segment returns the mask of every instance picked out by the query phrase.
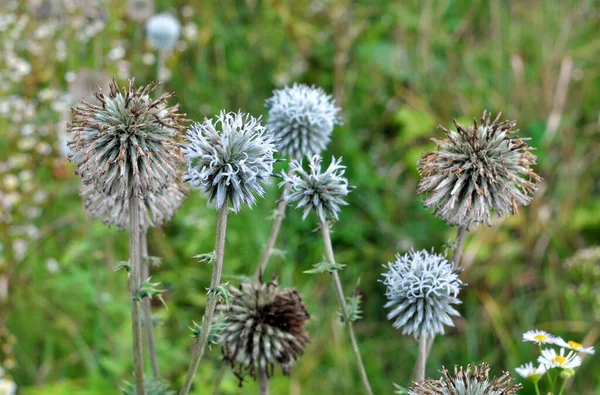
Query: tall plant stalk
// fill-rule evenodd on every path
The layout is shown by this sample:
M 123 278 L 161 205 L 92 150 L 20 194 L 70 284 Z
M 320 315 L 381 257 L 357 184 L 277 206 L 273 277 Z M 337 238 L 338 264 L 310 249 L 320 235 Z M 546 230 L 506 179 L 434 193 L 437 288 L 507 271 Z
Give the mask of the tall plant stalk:
M 207 345 L 209 340 L 210 330 L 217 301 L 218 296 L 213 292 L 209 292 L 206 309 L 203 318 L 202 327 L 195 346 L 192 359 L 186 375 L 183 387 L 180 392 L 181 395 L 185 395 L 189 393 L 196 372 L 204 354 Z M 219 210 L 217 224 L 214 262 L 210 288 L 213 289 L 220 285 L 222 270 L 224 253 L 227 219 L 229 208 L 225 203 Z
M 131 298 L 131 306 L 132 328 L 134 371 L 134 375 L 137 395 L 145 395 L 144 382 L 143 359 L 142 332 L 142 328 L 139 305 L 136 299 L 141 284 L 140 279 L 141 258 L 140 241 L 140 225 L 139 196 L 134 193 L 129 199 L 129 235 L 130 273 L 129 278 Z
M 148 352 L 150 359 L 153 376 L 156 378 L 160 378 L 160 373 L 156 350 L 156 344 L 154 334 L 152 311 L 150 298 L 144 298 L 142 302 L 143 306 L 144 322 L 144 329 L 145 329 Z M 150 277 L 147 240 L 147 232 L 142 230 L 140 240 L 142 259 L 142 264 L 141 277 L 142 281 L 146 280 Z
M 467 233 L 468 232 L 466 228 L 461 226 L 462 227 L 458 227 L 453 250 L 452 255 L 450 261 L 454 263 L 457 267 L 459 265 L 462 255 Z M 419 355 L 417 361 L 413 370 L 413 377 L 416 377 L 417 381 L 419 381 L 419 374 L 420 364 L 424 365 L 423 366 L 423 373 L 425 370 L 426 362 L 430 353 L 435 337 L 434 335 L 427 339 L 427 343 L 423 359 L 421 352 L 421 342 L 419 342 Z M 421 382 L 424 378 L 420 380 Z
M 227 368 L 227 364 L 223 361 L 221 361 L 219 371 L 215 380 L 215 382 L 213 390 L 213 395 L 217 395 L 221 392 L 220 391 L 221 384 Z
M 423 382 L 425 379 L 426 363 L 428 355 L 428 351 L 427 347 L 428 345 L 428 341 L 426 336 L 421 335 L 419 338 L 419 349 L 418 358 L 416 364 L 416 374 L 415 374 L 417 382 Z
M 349 316 L 346 300 L 337 270 L 332 270 L 331 274 L 334 284 L 339 305 L 344 319 L 344 323 L 348 329 L 352 349 L 355 355 L 361 378 L 364 387 L 367 394 L 371 395 L 373 394 L 357 343 L 352 323 Z M 326 221 L 321 221 L 321 226 L 320 226 L 324 244 L 324 247 L 327 259 L 331 265 L 335 265 L 335 257 L 334 257 L 330 234 L 329 225 Z
M 274 220 L 268 240 L 264 248 L 257 268 L 254 277 L 257 282 L 262 275 L 263 275 L 277 240 L 285 214 L 287 203 L 284 198 L 292 186 L 286 183 L 276 211 Z
M 259 394 L 262 395 L 269 395 L 269 380 L 267 374 L 266 369 L 261 368 L 259 371 L 258 379 L 259 385 Z

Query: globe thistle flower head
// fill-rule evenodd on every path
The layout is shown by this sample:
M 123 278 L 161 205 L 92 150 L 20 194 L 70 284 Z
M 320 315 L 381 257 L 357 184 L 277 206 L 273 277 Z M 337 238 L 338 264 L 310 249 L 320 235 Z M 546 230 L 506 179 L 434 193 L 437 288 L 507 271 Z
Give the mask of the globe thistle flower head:
M 443 256 L 424 250 L 415 252 L 411 251 L 404 255 L 397 254 L 395 262 L 390 262 L 387 267 L 388 271 L 384 273 L 382 283 L 387 286 L 386 295 L 388 302 L 383 306 L 390 310 L 387 316 L 388 320 L 393 320 L 393 326 L 397 329 L 403 328 L 403 334 L 419 337 L 432 337 L 438 334 L 444 334 L 444 326 L 454 326 L 451 316 L 459 316 L 459 312 L 451 306 L 462 302 L 456 297 L 464 285 L 458 277 L 462 270 L 455 268 L 454 264 L 447 261 Z
M 332 157 L 331 163 L 325 171 L 321 170 L 322 157 L 315 155 L 309 158 L 309 170 L 304 170 L 302 160 L 292 160 L 290 164 L 288 173 L 282 172 L 282 181 L 279 186 L 289 185 L 290 190 L 284 198 L 287 202 L 296 204 L 296 208 L 303 210 L 303 220 L 307 217 L 311 210 L 314 210 L 322 222 L 338 220 L 338 214 L 341 210 L 340 206 L 349 205 L 344 199 L 352 189 L 344 175 L 346 167 L 341 164 L 341 158 Z
M 68 144 L 71 151 L 69 158 L 77 167 L 76 173 L 80 176 L 85 184 L 91 186 L 103 196 L 109 196 L 113 199 L 125 200 L 134 195 L 143 197 L 152 194 L 157 195 L 175 181 L 179 167 L 183 162 L 182 152 L 178 144 L 179 130 L 184 127 L 179 124 L 186 121 L 183 114 L 178 113 L 178 105 L 168 107 L 166 100 L 173 95 L 166 93 L 154 100 L 149 96 L 157 85 L 151 84 L 134 89 L 134 80 L 129 80 L 129 86 L 121 92 L 113 79 L 108 95 L 104 94 L 100 88 L 96 94 L 99 104 L 92 104 L 83 100 L 80 105 L 73 109 L 74 119 L 68 126 L 68 131 L 72 133 L 72 137 Z
M 172 218 L 176 211 L 180 208 L 187 193 L 187 189 L 178 182 L 174 182 L 165 189 L 155 194 L 153 193 L 144 196 L 140 201 L 140 227 L 143 231 L 147 231 L 149 227 L 162 226 Z M 87 212 L 94 218 L 102 220 L 109 227 L 115 227 L 120 230 L 129 228 L 129 206 L 128 202 L 121 199 L 116 199 L 110 196 L 103 195 L 95 190 L 93 186 L 87 185 L 81 185 L 80 192 Z
M 151 18 L 147 20 L 146 25 L 147 39 L 152 48 L 164 52 L 172 51 L 179 39 L 181 28 L 181 24 L 176 18 L 169 14 L 164 13 L 152 16 Z
M 479 124 L 475 119 L 471 127 L 465 128 L 455 120 L 456 132 L 439 126 L 447 138 L 443 140 L 432 139 L 440 149 L 424 154 L 418 163 L 421 177 L 417 193 L 431 195 L 424 201 L 425 207 L 433 209 L 434 214 L 451 225 L 456 225 L 468 229 L 470 224 L 486 224 L 491 227 L 492 211 L 500 218 L 510 214 L 518 214 L 518 204 L 527 205 L 532 201 L 532 195 L 537 189 L 536 185 L 541 179 L 531 168 L 536 162 L 536 156 L 531 153 L 532 149 L 525 143 L 528 139 L 516 137 L 515 121 L 499 121 L 501 113 L 493 120 L 485 110 Z
M 154 0 L 127 0 L 126 12 L 128 17 L 132 20 L 136 22 L 143 22 L 149 19 L 154 13 L 155 7 Z
M 468 365 L 466 369 L 455 367 L 453 376 L 446 368 L 442 369 L 442 377 L 438 380 L 428 379 L 421 383 L 415 383 L 413 387 L 408 391 L 409 395 L 514 395 L 523 387 L 519 384 L 513 384 L 514 379 L 506 371 L 500 378 L 489 378 L 490 369 L 488 363 L 483 363 L 477 366 Z
M 285 375 L 289 375 L 294 364 L 303 353 L 309 339 L 305 326 L 310 317 L 302 301 L 300 294 L 295 289 L 280 289 L 276 280 L 267 283 L 259 282 L 242 282 L 239 288 L 231 287 L 231 300 L 229 308 L 220 305 L 220 309 L 225 311 L 225 325 L 219 338 L 225 361 L 229 363 L 241 381 L 247 373 L 256 380 L 258 369 L 266 371 L 268 378 L 273 375 L 275 366 L 279 365 Z
M 270 182 L 273 169 L 275 146 L 273 138 L 260 123 L 260 118 L 257 119 L 247 114 L 222 111 L 215 121 L 206 118 L 205 123 L 195 123 L 187 132 L 188 145 L 185 150 L 185 155 L 188 165 L 188 171 L 187 180 L 193 188 L 200 188 L 209 195 L 209 201 L 215 201 L 217 210 L 229 202 L 234 212 L 238 212 L 243 204 L 251 206 L 256 202 L 255 194 L 264 196 L 263 184 Z
M 294 159 L 300 159 L 305 156 L 320 154 L 330 141 L 330 137 L 335 125 L 340 124 L 341 120 L 339 116 L 340 108 L 336 107 L 335 102 L 331 95 L 327 95 L 321 88 L 299 84 L 295 84 L 291 87 L 286 87 L 280 90 L 275 90 L 273 96 L 266 101 L 265 105 L 269 111 L 268 129 L 273 133 L 278 142 L 278 149 L 280 153 Z

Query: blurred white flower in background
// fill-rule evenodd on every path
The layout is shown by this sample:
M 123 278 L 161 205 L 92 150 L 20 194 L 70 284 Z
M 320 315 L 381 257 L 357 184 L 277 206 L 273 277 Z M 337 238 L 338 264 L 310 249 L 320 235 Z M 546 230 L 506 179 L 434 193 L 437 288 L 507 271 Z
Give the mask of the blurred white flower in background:
M 169 52 L 174 48 L 178 41 L 181 30 L 181 24 L 176 18 L 169 14 L 163 13 L 165 14 L 158 14 L 153 16 L 147 21 L 146 25 L 147 39 L 151 47 L 162 52 Z
M 128 0 L 126 9 L 127 15 L 130 19 L 136 22 L 143 22 L 150 18 L 154 13 L 155 5 L 153 0 Z

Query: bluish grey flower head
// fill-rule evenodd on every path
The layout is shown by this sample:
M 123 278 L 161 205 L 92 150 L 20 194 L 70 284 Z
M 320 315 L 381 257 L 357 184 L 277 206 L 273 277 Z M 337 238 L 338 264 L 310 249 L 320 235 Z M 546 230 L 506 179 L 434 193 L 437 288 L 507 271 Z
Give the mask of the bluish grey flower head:
M 303 209 L 303 220 L 307 217 L 311 210 L 315 211 L 321 222 L 338 220 L 338 214 L 341 210 L 340 206 L 349 204 L 342 199 L 352 190 L 344 176 L 346 167 L 341 164 L 342 157 L 336 160 L 333 156 L 329 167 L 323 172 L 321 165 L 322 159 L 318 154 L 309 158 L 309 170 L 304 170 L 302 160 L 291 160 L 288 173 L 282 172 L 283 180 L 279 186 L 289 185 L 290 191 L 283 197 L 287 202 L 296 204 L 296 208 Z
M 404 255 L 397 254 L 395 262 L 388 263 L 388 271 L 383 274 L 383 284 L 387 286 L 386 295 L 388 302 L 383 306 L 390 310 L 386 318 L 393 321 L 394 328 L 403 330 L 403 334 L 411 335 L 417 338 L 424 337 L 432 337 L 438 334 L 444 334 L 444 326 L 454 326 L 451 316 L 459 316 L 458 312 L 451 305 L 461 303 L 457 296 L 463 284 L 458 276 L 462 270 L 455 268 L 454 264 L 448 262 L 443 256 L 424 250 L 412 251 Z
M 195 123 L 187 132 L 188 145 L 185 150 L 185 155 L 188 165 L 188 174 L 187 179 L 193 188 L 200 188 L 209 195 L 209 201 L 216 200 L 216 208 L 219 209 L 229 201 L 233 210 L 237 213 L 243 204 L 251 206 L 256 202 L 255 194 L 264 197 L 264 190 L 262 184 L 269 183 L 273 170 L 275 144 L 272 135 L 261 125 L 260 120 L 242 112 L 236 113 L 222 111 L 215 121 L 206 118 L 204 123 Z
M 340 108 L 336 107 L 334 99 L 320 88 L 305 85 L 295 84 L 291 87 L 286 87 L 280 90 L 275 90 L 273 96 L 266 101 L 265 105 L 269 110 L 267 127 L 274 135 L 277 140 L 278 149 L 281 154 L 288 156 L 292 159 L 300 159 L 305 156 L 320 154 L 326 147 L 331 139 L 331 134 L 335 125 L 342 123 L 339 116 Z
M 536 164 L 536 156 L 531 153 L 532 148 L 528 147 L 525 139 L 516 137 L 515 121 L 499 121 L 501 113 L 493 120 L 485 110 L 479 124 L 475 119 L 473 125 L 466 129 L 455 120 L 456 132 L 438 126 L 448 137 L 443 140 L 432 139 L 440 149 L 424 154 L 418 163 L 421 178 L 417 192 L 431 195 L 424 201 L 425 207 L 433 209 L 434 214 L 451 225 L 456 225 L 468 229 L 471 224 L 486 224 L 491 227 L 491 216 L 493 211 L 499 218 L 509 214 L 518 214 L 518 204 L 528 205 L 532 199 L 532 194 L 537 190 L 536 183 L 541 180 L 531 167 Z
M 516 395 L 523 385 L 519 384 L 515 384 L 513 379 L 507 371 L 500 378 L 490 377 L 490 367 L 486 362 L 479 365 L 468 365 L 466 369 L 456 366 L 453 375 L 445 368 L 442 369 L 442 377 L 438 380 L 428 379 L 420 383 L 414 383 L 414 385 L 408 392 L 409 395 Z
M 161 226 L 168 222 L 182 205 L 187 193 L 187 189 L 178 182 L 174 182 L 165 189 L 156 194 L 152 193 L 145 196 L 140 199 L 140 228 L 144 231 L 151 227 Z M 80 194 L 83 199 L 85 208 L 90 215 L 94 218 L 102 220 L 106 225 L 110 227 L 114 226 L 120 230 L 129 228 L 129 206 L 128 202 L 105 195 L 95 190 L 93 186 L 89 185 L 82 185 L 80 189 Z
M 181 24 L 176 18 L 169 14 L 164 13 L 152 16 L 146 23 L 147 40 L 154 49 L 165 52 L 171 51 L 177 43 L 180 35 L 181 28 Z
M 224 360 L 231 365 L 236 375 L 241 381 L 246 373 L 256 379 L 259 369 L 266 370 L 268 377 L 272 377 L 275 366 L 280 366 L 285 375 L 289 375 L 294 364 L 303 353 L 309 339 L 305 326 L 310 317 L 303 303 L 301 295 L 295 290 L 279 288 L 276 280 L 268 283 L 256 282 L 242 282 L 239 288 L 230 287 L 232 297 L 230 307 L 218 306 L 225 311 L 225 325 L 220 335 L 219 341 L 222 346 Z
M 156 99 L 149 97 L 157 85 L 151 84 L 134 89 L 134 80 L 129 80 L 129 86 L 121 91 L 114 80 L 110 84 L 110 92 L 106 95 L 100 90 L 95 94 L 99 104 L 92 104 L 82 100 L 82 104 L 73 109 L 74 119 L 68 126 L 68 131 L 72 133 L 72 137 L 68 144 L 71 151 L 69 158 L 77 167 L 76 173 L 82 178 L 84 184 L 92 186 L 97 192 L 116 200 L 126 200 L 134 194 L 142 198 L 152 194 L 157 195 L 176 180 L 179 167 L 183 164 L 183 155 L 178 142 L 181 123 L 187 121 L 182 114 L 177 113 L 178 105 L 167 107 L 167 99 L 173 96 L 166 92 Z

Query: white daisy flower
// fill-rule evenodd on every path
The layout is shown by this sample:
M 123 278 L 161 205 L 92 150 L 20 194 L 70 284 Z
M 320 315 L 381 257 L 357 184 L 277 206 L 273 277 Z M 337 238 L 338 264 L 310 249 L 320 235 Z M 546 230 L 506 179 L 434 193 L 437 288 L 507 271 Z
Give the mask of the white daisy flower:
M 575 352 L 571 351 L 565 357 L 565 349 L 561 347 L 559 355 L 555 349 L 546 349 L 542 350 L 542 354 L 538 359 L 538 363 L 545 365 L 546 369 L 558 368 L 567 369 L 573 369 L 581 365 L 582 359 Z
M 531 361 L 515 369 L 516 372 L 522 377 L 535 382 L 539 380 L 545 373 L 546 369 L 545 365 L 541 364 L 536 368 Z
M 582 353 L 584 353 L 592 355 L 595 353 L 594 347 L 583 347 L 582 344 L 576 342 L 571 340 L 567 341 L 557 336 L 554 340 L 554 344 L 560 347 L 576 351 Z
M 523 342 L 527 341 L 536 343 L 540 345 L 543 344 L 553 344 L 554 336 L 544 331 L 538 330 L 531 330 L 523 333 Z

